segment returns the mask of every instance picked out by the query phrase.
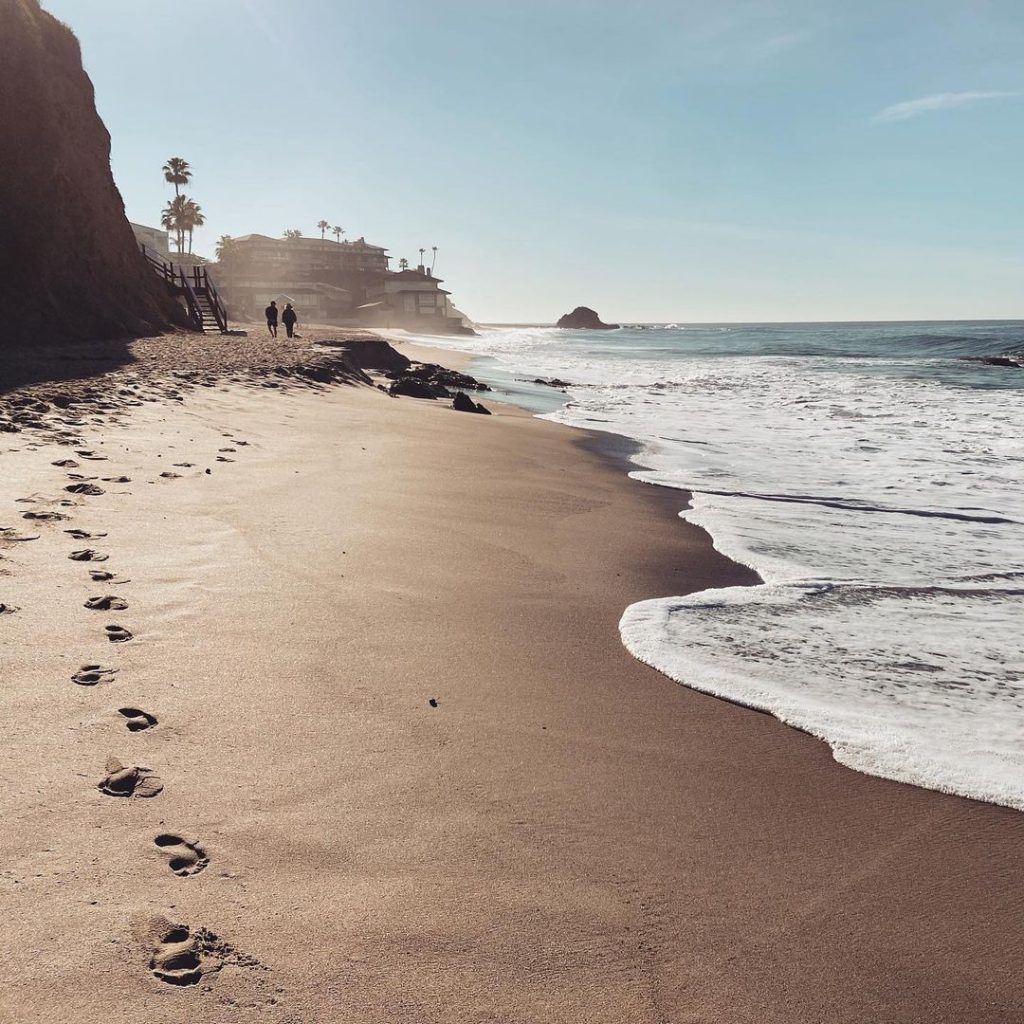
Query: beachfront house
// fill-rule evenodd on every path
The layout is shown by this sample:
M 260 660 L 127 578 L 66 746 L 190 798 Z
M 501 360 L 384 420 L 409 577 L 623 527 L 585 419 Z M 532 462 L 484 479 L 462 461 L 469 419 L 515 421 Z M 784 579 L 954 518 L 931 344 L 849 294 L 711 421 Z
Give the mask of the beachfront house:
M 338 242 L 317 238 L 271 238 L 257 233 L 233 238 L 229 257 L 217 264 L 214 273 L 217 284 L 229 307 L 239 313 L 255 315 L 262 311 L 269 297 L 281 293 L 291 295 L 304 321 L 339 322 L 348 320 L 356 306 L 363 302 L 369 284 L 389 272 L 386 248 L 368 244 L 363 237 L 353 241 Z
M 442 281 L 434 276 L 424 267 L 388 273 L 373 283 L 367 293 L 367 302 L 357 310 L 361 322 L 370 325 L 401 328 L 412 331 L 435 334 L 453 334 L 466 332 L 468 326 L 463 317 L 451 304 L 448 291 L 440 287 Z
M 130 226 L 138 242 L 154 253 L 162 257 L 167 258 L 169 254 L 169 235 L 165 229 L 138 224 L 130 222 Z

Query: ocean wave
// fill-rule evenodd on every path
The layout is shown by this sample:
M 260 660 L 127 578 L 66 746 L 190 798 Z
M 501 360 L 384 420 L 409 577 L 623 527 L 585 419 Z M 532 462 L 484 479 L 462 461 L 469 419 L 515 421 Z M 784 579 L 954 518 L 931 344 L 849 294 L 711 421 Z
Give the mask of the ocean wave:
M 619 339 L 546 329 L 496 331 L 461 346 L 525 377 L 557 377 L 572 381 L 567 402 L 548 418 L 637 440 L 634 478 L 691 492 L 681 517 L 707 531 L 718 551 L 758 572 L 764 585 L 638 603 L 624 612 L 622 640 L 635 655 L 684 684 L 765 710 L 829 743 L 838 761 L 871 774 L 1024 809 L 1024 650 L 1018 625 L 1024 616 L 1024 441 L 1024 375 L 959 359 L 1020 346 L 1022 324 L 691 325 L 684 331 L 622 331 Z

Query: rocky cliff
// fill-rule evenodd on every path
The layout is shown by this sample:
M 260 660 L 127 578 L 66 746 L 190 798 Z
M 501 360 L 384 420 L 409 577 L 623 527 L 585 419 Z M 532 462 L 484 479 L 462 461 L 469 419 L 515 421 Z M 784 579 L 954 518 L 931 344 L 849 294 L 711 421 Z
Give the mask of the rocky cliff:
M 79 44 L 70 30 L 40 8 L 38 0 L 0 0 L 0 134 L 4 148 L 0 165 L 0 346 L 14 342 L 40 343 L 152 334 L 184 321 L 180 307 L 140 255 L 110 170 L 110 137 L 96 110 L 92 85 L 83 68 Z

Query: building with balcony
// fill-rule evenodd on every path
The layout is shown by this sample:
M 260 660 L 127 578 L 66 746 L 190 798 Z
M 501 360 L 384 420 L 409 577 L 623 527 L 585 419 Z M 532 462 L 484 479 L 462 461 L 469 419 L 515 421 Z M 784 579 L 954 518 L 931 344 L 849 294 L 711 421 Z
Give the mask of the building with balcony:
M 214 273 L 217 285 L 229 308 L 238 315 L 258 316 L 272 297 L 282 294 L 290 295 L 304 322 L 344 321 L 349 318 L 354 308 L 365 301 L 368 286 L 388 273 L 388 256 L 385 248 L 369 244 L 362 238 L 352 241 L 339 242 L 313 238 L 276 239 L 256 233 L 232 239 L 228 254 L 217 264 Z
M 451 305 L 449 292 L 439 286 L 443 283 L 422 266 L 414 270 L 408 269 L 383 275 L 367 289 L 367 302 L 355 311 L 360 323 L 369 326 L 396 327 L 419 333 L 440 334 L 473 333 L 462 314 Z

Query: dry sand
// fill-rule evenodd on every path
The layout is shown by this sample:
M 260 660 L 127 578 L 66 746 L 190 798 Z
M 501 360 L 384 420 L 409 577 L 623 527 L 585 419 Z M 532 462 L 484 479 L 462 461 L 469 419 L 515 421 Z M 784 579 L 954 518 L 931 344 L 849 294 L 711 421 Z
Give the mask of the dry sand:
M 84 443 L 62 444 L 51 425 L 0 436 L 0 557 L 0 601 L 18 610 L 0 616 L 3 721 L 0 885 L 5 913 L 0 1021 L 104 1023 L 367 1022 L 850 1022 L 1011 1022 L 1023 1019 L 1021 879 L 1024 815 L 858 775 L 834 763 L 823 745 L 764 716 L 685 689 L 632 659 L 618 642 L 617 619 L 630 601 L 748 579 L 677 518 L 680 495 L 633 483 L 594 447 L 595 439 L 500 407 L 492 418 L 456 413 L 434 402 L 387 398 L 367 386 L 278 391 L 228 382 L 203 365 L 207 386 L 68 426 Z M 85 664 L 118 670 L 89 686 L 71 681 Z M 166 386 L 130 378 L 141 397 L 158 397 Z M 108 394 L 139 366 L 91 385 Z M 108 558 L 88 563 L 67 557 L 89 547 Z M 111 643 L 104 627 L 123 626 L 133 638 Z M 22 513 L 50 511 L 68 520 L 24 520 Z M 69 494 L 74 482 L 99 486 L 103 494 Z M 97 596 L 128 607 L 85 608 Z

